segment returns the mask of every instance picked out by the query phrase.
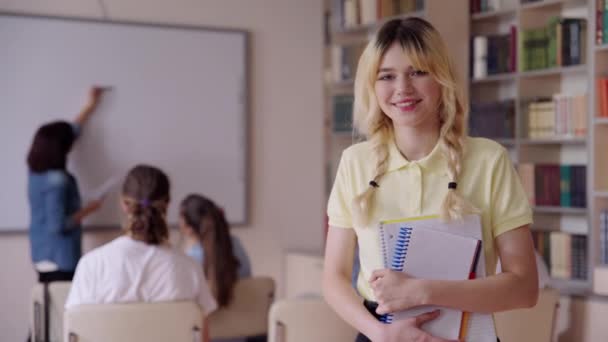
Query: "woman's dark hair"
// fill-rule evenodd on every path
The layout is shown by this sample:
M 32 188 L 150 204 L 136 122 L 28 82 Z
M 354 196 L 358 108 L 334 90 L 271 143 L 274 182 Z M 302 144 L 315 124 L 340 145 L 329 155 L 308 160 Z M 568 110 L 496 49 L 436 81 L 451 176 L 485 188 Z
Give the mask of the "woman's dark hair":
M 234 255 L 231 237 L 229 231 L 229 226 L 226 220 L 222 209 L 209 199 L 197 194 L 189 194 L 182 202 L 180 206 L 180 213 L 188 226 L 192 227 L 199 238 L 205 254 L 203 268 L 206 276 L 211 282 L 211 287 L 218 302 L 221 307 L 228 305 L 231 301 L 235 284 L 238 278 L 238 272 L 239 262 Z M 204 222 L 210 222 L 207 226 Z
M 27 157 L 27 163 L 30 171 L 35 172 L 43 172 L 55 169 L 66 169 L 67 156 L 74 142 L 76 137 L 71 124 L 65 121 L 56 121 L 44 125 L 39 128 L 35 134 L 34 138 Z
M 148 244 L 157 245 L 167 241 L 169 232 L 165 217 L 169 201 L 170 183 L 166 174 L 158 168 L 145 165 L 138 165 L 130 170 L 123 185 L 122 192 L 128 215 L 126 229 L 134 239 L 144 242 Z

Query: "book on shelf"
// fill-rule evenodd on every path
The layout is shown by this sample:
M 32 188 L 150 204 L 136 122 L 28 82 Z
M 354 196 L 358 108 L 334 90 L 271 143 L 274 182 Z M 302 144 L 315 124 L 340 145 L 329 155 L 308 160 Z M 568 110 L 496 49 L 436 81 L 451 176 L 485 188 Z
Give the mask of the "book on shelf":
M 545 26 L 524 29 L 520 30 L 519 37 L 519 65 L 521 71 L 527 71 L 544 69 L 549 68 L 584 64 L 586 60 L 586 19 L 580 18 L 567 18 L 553 17 L 548 20 Z
M 478 136 L 493 139 L 515 139 L 515 99 L 506 99 L 508 100 L 480 103 L 472 103 L 469 118 L 469 132 L 471 136 Z
M 331 5 L 333 18 L 332 23 L 334 31 L 339 31 L 374 24 L 385 18 L 396 16 L 422 10 L 424 6 L 424 0 L 333 0 Z
M 608 117 L 608 76 L 601 76 L 596 79 L 596 87 L 597 109 L 597 117 Z
M 539 139 L 554 138 L 565 139 L 579 137 L 586 137 L 588 128 L 587 118 L 588 110 L 586 94 L 578 95 L 572 95 L 556 94 L 551 97 L 539 98 L 532 101 L 527 105 L 526 116 L 527 114 L 527 137 L 531 139 Z
M 341 133 L 352 132 L 353 128 L 352 123 L 353 103 L 354 99 L 353 95 L 334 95 L 332 98 L 333 110 L 332 131 L 336 133 Z
M 588 267 L 587 254 L 588 250 L 587 241 L 587 235 L 571 234 L 559 231 L 538 231 L 534 230 L 532 234 L 535 248 L 542 257 L 550 271 L 551 277 L 556 279 L 573 280 L 587 280 Z
M 490 12 L 494 11 L 498 11 L 501 7 L 500 8 L 501 3 L 501 0 L 471 0 L 470 3 L 470 9 L 472 14 Z
M 332 78 L 335 83 L 350 81 L 354 80 L 358 61 L 365 47 L 365 44 L 354 44 L 348 45 L 332 46 L 332 64 L 331 62 L 332 69 Z
M 519 163 L 517 168 L 523 188 L 528 196 L 531 205 L 570 208 L 586 208 L 586 165 L 580 165 L 537 164 L 528 163 Z
M 595 37 L 595 41 L 597 45 L 608 44 L 608 1 L 604 0 L 596 0 L 596 18 Z
M 472 39 L 471 63 L 472 79 L 481 79 L 493 75 L 507 73 L 516 71 L 517 37 L 517 30 L 515 26 L 511 26 L 509 32 L 505 34 L 483 35 L 474 36 Z
M 599 213 L 599 223 L 600 221 L 599 230 L 599 262 L 601 265 L 608 266 L 608 208 L 602 208 Z

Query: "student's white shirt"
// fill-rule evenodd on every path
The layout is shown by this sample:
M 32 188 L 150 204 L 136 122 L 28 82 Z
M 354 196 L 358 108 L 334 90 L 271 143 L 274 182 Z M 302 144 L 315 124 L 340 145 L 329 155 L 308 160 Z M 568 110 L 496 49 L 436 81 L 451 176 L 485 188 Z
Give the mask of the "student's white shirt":
M 167 246 L 149 245 L 126 236 L 122 236 L 84 255 L 79 261 L 65 307 L 68 308 L 83 304 L 123 303 L 134 302 L 155 302 L 189 300 L 197 301 L 206 316 L 217 308 L 217 304 L 210 291 L 201 266 L 182 253 Z

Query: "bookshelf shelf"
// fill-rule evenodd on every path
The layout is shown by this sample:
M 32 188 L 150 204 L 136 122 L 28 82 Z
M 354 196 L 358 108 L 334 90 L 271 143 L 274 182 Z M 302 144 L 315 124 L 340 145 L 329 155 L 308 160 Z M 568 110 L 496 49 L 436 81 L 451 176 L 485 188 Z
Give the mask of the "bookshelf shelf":
M 608 191 L 595 191 L 593 195 L 595 196 L 593 197 L 599 198 L 608 199 Z
M 390 20 L 398 18 L 419 17 L 425 17 L 425 13 L 424 9 L 419 11 L 416 11 L 397 15 L 384 18 L 375 23 L 360 25 L 353 27 L 345 28 L 341 29 L 337 29 L 333 31 L 333 35 L 338 39 L 342 36 L 348 36 L 366 34 L 370 34 L 374 31 L 384 23 Z
M 533 209 L 534 213 L 539 214 L 553 214 L 576 215 L 586 215 L 588 212 L 587 208 L 574 208 L 570 207 L 548 206 L 534 206 Z
M 353 93 L 354 81 L 352 80 L 346 80 L 348 81 L 334 82 L 330 85 L 330 89 L 332 94 L 351 94 Z
M 608 51 L 608 44 L 604 44 L 602 45 L 596 46 L 595 50 L 599 52 L 602 51 Z
M 561 232 L 569 234 L 584 235 L 588 235 L 588 231 L 563 231 L 558 227 L 550 227 L 543 225 L 538 225 L 532 224 L 530 228 L 531 232 Z
M 570 1 L 566 0 L 545 0 L 543 1 L 538 1 L 529 3 L 521 4 L 521 10 L 525 10 L 540 9 L 547 7 L 561 5 Z
M 514 9 L 500 9 L 500 10 L 484 12 L 474 13 L 471 17 L 473 21 L 480 21 L 494 19 L 502 17 L 514 16 L 516 14 L 516 10 Z
M 550 286 L 558 290 L 563 295 L 568 295 L 581 296 L 588 297 L 591 293 L 588 282 L 585 280 L 566 279 L 554 278 L 550 278 Z
M 594 123 L 597 125 L 604 125 L 608 124 L 608 118 L 606 117 L 594 117 Z
M 586 145 L 586 138 L 561 138 L 556 138 L 532 139 L 526 138 L 520 139 L 520 143 L 524 145 Z
M 475 79 L 474 79 L 470 82 L 473 84 L 484 84 L 492 82 L 513 81 L 516 79 L 517 74 L 515 73 L 505 73 L 501 74 L 491 75 L 483 78 Z
M 353 132 L 349 131 L 332 131 L 332 136 L 339 139 L 345 139 L 356 140 L 360 138 L 358 137 L 353 135 Z
M 578 65 L 562 67 L 557 67 L 539 70 L 527 71 L 522 72 L 519 74 L 521 78 L 535 78 L 542 77 L 559 76 L 563 74 L 574 73 L 582 73 L 587 71 L 587 66 L 583 64 L 582 65 Z

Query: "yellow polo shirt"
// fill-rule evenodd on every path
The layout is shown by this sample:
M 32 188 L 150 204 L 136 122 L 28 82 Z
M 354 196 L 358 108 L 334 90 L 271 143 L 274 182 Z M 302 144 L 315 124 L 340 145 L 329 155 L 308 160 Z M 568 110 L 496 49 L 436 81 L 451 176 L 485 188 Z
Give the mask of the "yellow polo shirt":
M 369 227 L 354 227 L 352 209 L 351 205 L 353 198 L 364 191 L 373 177 L 375 158 L 370 142 L 363 142 L 349 147 L 343 152 L 328 203 L 329 226 L 354 229 L 358 239 L 360 262 L 361 266 L 357 286 L 363 297 L 369 300 L 376 300 L 368 282 L 373 270 L 383 268 L 378 231 L 378 223 L 383 221 L 439 214 L 441 205 L 448 189 L 447 163 L 437 145 L 428 156 L 420 160 L 409 162 L 399 151 L 393 141 L 389 145 L 388 171 L 379 181 L 370 215 Z M 492 140 L 468 137 L 465 143 L 465 152 L 457 191 L 481 211 L 482 234 L 486 265 L 486 274 L 491 275 L 495 273 L 497 258 L 493 238 L 505 232 L 532 222 L 532 212 L 526 195 L 506 149 Z

